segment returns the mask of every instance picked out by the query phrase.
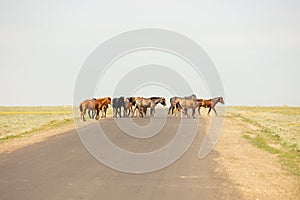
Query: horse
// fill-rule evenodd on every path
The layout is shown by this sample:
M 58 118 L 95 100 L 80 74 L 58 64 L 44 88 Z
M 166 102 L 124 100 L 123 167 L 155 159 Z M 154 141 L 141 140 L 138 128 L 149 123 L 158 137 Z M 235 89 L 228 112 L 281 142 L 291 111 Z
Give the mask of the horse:
M 88 109 L 88 114 L 90 119 L 94 119 L 96 115 L 96 109 Z M 92 98 L 94 99 L 90 99 L 92 100 L 96 100 L 96 98 Z
M 106 118 L 107 108 L 108 110 L 108 104 L 104 104 L 102 107 L 101 112 L 102 110 L 102 114 L 101 118 Z
M 100 110 L 101 110 L 101 114 L 102 112 L 101 118 L 106 118 L 107 108 L 108 110 L 108 104 L 104 104 Z M 89 108 L 88 113 L 90 119 L 94 119 L 96 115 L 97 111 L 96 113 L 96 109 L 90 110 Z
M 176 105 L 175 105 L 173 110 L 172 111 L 173 114 L 171 115 L 174 116 L 177 118 L 178 116 L 178 114 L 182 108 L 182 106 L 178 103 L 180 102 L 176 103 Z
M 160 103 L 161 104 L 164 106 L 166 106 L 166 101 L 164 97 L 154 97 L 148 98 L 138 97 L 134 100 L 136 101 L 136 106 L 134 112 L 137 110 L 139 111 L 139 115 L 142 117 L 143 117 L 145 113 L 146 116 L 146 111 L 150 106 L 150 116 L 154 116 L 155 112 L 155 106 Z
M 193 95 L 182 97 L 174 97 L 170 98 L 170 105 L 168 113 L 169 115 L 172 110 L 172 116 L 173 114 L 175 107 L 178 111 L 183 108 L 184 109 L 184 113 L 188 116 L 187 110 L 190 108 L 194 109 L 193 110 L 193 112 L 192 116 L 194 117 L 196 105 L 195 100 L 197 98 L 195 94 L 191 94 Z
M 132 113 L 132 117 L 134 113 L 133 110 L 133 105 L 134 107 L 136 103 L 135 98 L 136 97 L 124 97 L 124 105 L 123 116 L 125 117 L 129 117 L 130 113 Z
M 123 116 L 124 118 L 129 116 L 131 112 L 132 114 L 133 112 L 133 106 L 135 106 L 135 97 L 122 97 L 124 96 L 117 98 L 113 98 L 113 105 L 112 103 L 113 111 L 113 117 L 117 118 L 117 115 L 119 115 L 120 119 L 122 116 L 122 107 L 123 109 Z
M 79 107 L 81 114 L 81 119 L 84 121 L 86 121 L 85 116 L 87 108 L 89 110 L 95 110 L 97 111 L 95 120 L 96 119 L 97 121 L 99 118 L 99 114 L 105 104 L 106 105 L 111 104 L 111 99 L 110 97 L 107 97 L 103 98 L 94 99 L 90 100 L 90 99 L 84 101 L 80 103 Z
M 124 97 L 120 97 L 118 98 L 113 98 L 112 104 L 113 110 L 113 117 L 116 118 L 117 118 L 118 113 L 120 118 L 122 117 L 121 114 L 121 108 L 124 107 Z
M 208 116 L 211 110 L 212 108 L 217 116 L 217 113 L 215 109 L 215 105 L 220 102 L 220 103 L 224 104 L 224 102 L 223 97 L 217 97 L 215 98 L 206 100 L 202 99 L 197 99 L 198 103 L 198 112 L 200 116 L 200 109 L 201 107 L 208 108 L 209 108 L 209 110 L 207 114 Z
M 187 118 L 188 117 L 191 117 L 188 114 L 188 109 L 192 109 L 192 117 L 195 118 L 195 109 L 196 109 L 198 105 L 198 101 L 197 103 L 196 99 L 190 99 L 180 98 L 176 98 L 178 99 L 174 102 L 176 102 L 176 106 L 178 111 L 183 110 L 182 114 L 185 114 Z

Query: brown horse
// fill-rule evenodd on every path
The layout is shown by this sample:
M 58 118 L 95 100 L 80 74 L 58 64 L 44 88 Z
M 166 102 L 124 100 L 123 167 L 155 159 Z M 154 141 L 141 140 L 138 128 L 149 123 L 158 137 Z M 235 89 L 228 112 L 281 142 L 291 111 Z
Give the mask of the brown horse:
M 155 109 L 156 105 L 160 103 L 161 104 L 164 106 L 166 106 L 166 101 L 164 97 L 153 97 L 149 98 L 137 97 L 136 99 L 135 97 L 136 106 L 134 112 L 137 110 L 138 110 L 139 114 L 143 119 L 144 115 L 146 115 L 147 108 L 150 108 L 150 116 L 152 116 L 153 117 L 155 113 Z
M 200 116 L 200 108 L 202 107 L 209 108 L 209 110 L 207 114 L 209 115 L 209 114 L 212 108 L 217 116 L 217 113 L 215 109 L 215 105 L 219 102 L 223 104 L 224 104 L 224 101 L 222 97 L 218 97 L 211 99 L 207 100 L 201 99 L 197 99 L 199 105 L 198 106 L 198 112 Z
M 96 116 L 96 120 L 100 119 L 99 118 L 100 109 L 101 111 L 103 108 L 103 106 L 108 106 L 106 105 L 111 104 L 111 98 L 109 97 L 104 97 L 106 98 L 101 98 L 89 100 L 89 99 L 82 102 L 79 107 L 80 109 L 81 115 L 81 119 L 84 121 L 86 121 L 85 116 L 87 108 L 89 110 L 96 110 L 97 112 Z

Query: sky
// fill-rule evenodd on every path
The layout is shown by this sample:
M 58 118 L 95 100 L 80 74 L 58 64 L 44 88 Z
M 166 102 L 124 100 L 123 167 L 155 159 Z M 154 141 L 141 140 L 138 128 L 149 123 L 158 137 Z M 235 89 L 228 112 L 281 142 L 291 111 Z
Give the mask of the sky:
M 20 1 L 12 0 L 8 1 L 2 0 L 0 4 L 0 105 L 10 106 L 37 105 L 71 105 L 73 101 L 73 94 L 77 76 L 83 64 L 91 53 L 95 49 L 105 41 L 118 34 L 135 29 L 146 28 L 158 28 L 171 30 L 185 35 L 199 44 L 213 61 L 221 77 L 225 91 L 225 101 L 227 105 L 272 106 L 300 106 L 300 36 L 300 2 L 296 0 L 258 0 L 246 1 L 240 0 L 218 1 L 214 0 L 210 1 L 140 1 L 134 0 L 112 1 L 61 1 L 51 0 L 42 1 L 34 0 Z M 145 88 L 139 91 L 141 96 L 149 94 Z M 156 93 L 160 95 L 159 89 L 153 88 Z M 198 92 L 198 96 L 210 97 Z M 116 81 L 112 75 L 107 78 Z

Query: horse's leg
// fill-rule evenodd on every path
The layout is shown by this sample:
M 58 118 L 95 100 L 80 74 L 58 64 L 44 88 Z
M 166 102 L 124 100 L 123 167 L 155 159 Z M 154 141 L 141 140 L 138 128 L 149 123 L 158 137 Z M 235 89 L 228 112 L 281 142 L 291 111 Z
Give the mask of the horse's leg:
M 127 117 L 126 116 L 127 110 L 124 106 L 123 111 L 123 118 Z
M 131 112 L 130 107 L 128 109 L 127 117 L 129 117 Z
M 134 116 L 138 116 L 137 115 L 136 111 L 138 107 L 136 106 L 134 110 L 132 110 L 132 118 L 134 118 Z
M 81 114 L 82 116 L 82 120 L 85 121 L 86 121 L 85 116 L 86 112 L 86 108 L 84 108 Z
M 88 113 L 90 120 L 91 118 L 91 112 L 90 114 L 91 110 L 89 108 Z
M 177 107 L 177 109 L 179 109 L 179 105 L 178 108 L 176 104 L 175 107 L 173 104 L 172 106 L 172 115 L 173 113 L 175 108 Z
M 144 117 L 143 112 L 144 112 L 144 108 L 142 107 L 141 106 L 138 110 L 139 114 L 140 115 L 138 116 L 143 118 Z
M 98 120 L 99 118 L 100 111 L 100 107 L 98 107 L 97 110 L 96 118 L 94 119 Z
M 201 113 L 200 111 L 202 110 L 200 110 L 201 106 L 199 106 L 198 109 L 198 114 L 200 117 Z
M 184 112 L 187 118 L 188 117 L 189 119 L 190 116 L 188 114 L 188 108 L 186 108 L 185 107 Z
M 140 113 L 140 114 L 143 119 L 144 115 L 144 109 L 141 108 Z M 146 111 L 145 110 L 145 112 L 146 112 Z
M 91 110 L 91 120 L 94 116 L 94 110 Z
M 131 118 L 134 118 L 135 110 L 136 112 L 136 106 L 134 110 L 133 109 L 131 106 Z
M 106 118 L 106 116 L 107 108 L 105 106 L 104 111 L 104 118 Z
M 96 110 L 94 108 L 93 113 L 93 117 L 92 115 L 93 119 L 94 119 L 96 115 Z
M 214 107 L 213 108 L 213 109 L 216 115 L 217 115 L 217 113 Z
M 123 107 L 119 107 L 119 117 L 122 118 L 122 117 L 121 110 L 122 112 L 121 108 Z
M 83 110 L 82 112 L 81 110 L 80 117 L 81 115 L 81 120 L 85 121 L 84 116 Z
M 209 115 L 212 108 L 210 107 L 207 115 Z
M 174 107 L 173 104 L 169 107 L 168 114 L 169 115 L 172 109 L 172 116 L 173 114 Z
M 101 119 L 104 118 L 103 109 L 102 111 L 103 107 L 101 110 Z
M 195 118 L 195 108 L 192 108 L 192 117 Z
M 87 111 L 90 119 L 92 119 L 92 112 L 89 108 Z

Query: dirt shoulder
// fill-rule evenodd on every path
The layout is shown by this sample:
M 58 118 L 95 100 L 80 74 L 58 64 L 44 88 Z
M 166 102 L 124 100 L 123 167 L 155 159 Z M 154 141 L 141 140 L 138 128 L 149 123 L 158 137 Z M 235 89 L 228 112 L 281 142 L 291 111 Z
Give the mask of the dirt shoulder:
M 250 144 L 249 141 L 242 137 L 245 128 L 237 121 L 232 119 L 226 119 L 226 120 L 222 134 L 218 141 L 217 145 L 215 146 L 215 150 L 219 152 L 220 156 L 217 160 L 224 168 L 219 170 L 225 170 L 228 175 L 239 187 L 246 199 L 300 199 L 300 195 L 299 180 L 294 176 L 290 175 L 287 171 L 283 169 L 277 157 L 265 151 L 259 149 Z

